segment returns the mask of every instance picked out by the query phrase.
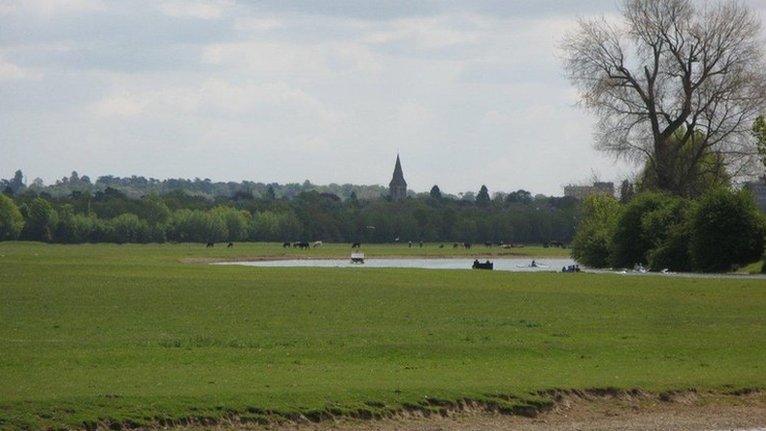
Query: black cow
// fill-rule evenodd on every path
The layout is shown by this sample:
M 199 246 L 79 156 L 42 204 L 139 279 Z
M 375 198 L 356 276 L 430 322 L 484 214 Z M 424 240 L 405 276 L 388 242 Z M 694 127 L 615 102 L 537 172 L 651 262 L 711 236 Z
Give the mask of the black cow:
M 354 242 L 351 247 L 353 250 L 354 248 L 359 249 L 361 246 L 361 242 Z
M 310 244 L 309 243 L 304 241 L 305 242 L 297 242 L 296 245 L 298 248 L 303 249 L 308 249 L 310 248 Z
M 283 248 L 288 248 L 292 245 L 291 244 L 290 242 L 283 242 Z
M 464 242 L 463 246 L 464 246 L 465 249 L 469 249 L 471 248 L 471 244 L 468 242 Z
M 210 248 L 214 247 L 214 243 L 213 242 L 209 242 L 206 244 L 206 248 Z
M 232 248 L 234 246 L 233 242 L 229 242 L 227 245 L 227 248 Z

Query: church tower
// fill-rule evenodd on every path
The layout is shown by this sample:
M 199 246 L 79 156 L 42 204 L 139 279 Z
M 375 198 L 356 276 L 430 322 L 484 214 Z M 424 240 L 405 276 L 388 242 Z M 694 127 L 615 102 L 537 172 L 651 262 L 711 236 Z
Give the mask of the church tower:
M 397 155 L 395 166 L 392 179 L 389 185 L 389 190 L 392 201 L 399 201 L 403 200 L 406 196 L 407 190 L 407 184 L 404 178 L 400 160 L 398 153 Z

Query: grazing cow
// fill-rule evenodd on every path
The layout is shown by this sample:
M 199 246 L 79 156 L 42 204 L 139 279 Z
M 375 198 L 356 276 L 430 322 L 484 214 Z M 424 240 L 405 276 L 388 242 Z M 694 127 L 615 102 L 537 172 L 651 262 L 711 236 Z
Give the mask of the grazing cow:
M 493 245 L 493 243 L 488 241 L 489 242 L 485 242 L 484 245 L 487 247 L 491 248 Z
M 312 247 L 317 248 L 322 246 L 323 244 L 323 242 L 321 241 L 316 241 L 312 243 Z
M 463 246 L 464 246 L 465 249 L 469 249 L 471 248 L 471 244 L 468 242 L 464 242 Z
M 551 247 L 555 247 L 564 248 L 564 244 L 563 243 L 559 241 L 553 240 L 554 241 L 549 241 L 543 244 L 545 248 Z
M 309 243 L 304 241 L 296 243 L 298 248 L 303 249 L 309 249 L 310 247 Z
M 233 242 L 229 242 L 227 245 L 227 248 L 232 248 L 234 246 Z
M 354 242 L 351 247 L 352 249 L 357 248 L 358 250 L 361 246 L 361 242 Z
M 206 244 L 206 248 L 210 248 L 214 247 L 214 243 L 213 242 L 209 242 Z
M 283 242 L 283 248 L 288 248 L 292 245 L 291 244 L 290 242 Z

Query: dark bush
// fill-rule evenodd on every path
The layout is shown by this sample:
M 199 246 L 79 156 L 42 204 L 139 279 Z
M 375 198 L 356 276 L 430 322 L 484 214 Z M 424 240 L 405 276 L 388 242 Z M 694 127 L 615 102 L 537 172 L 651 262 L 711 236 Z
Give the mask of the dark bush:
M 736 265 L 744 265 L 758 260 L 763 256 L 766 231 L 766 222 L 755 205 L 752 197 L 747 191 L 735 192 L 723 188 L 704 195 L 698 203 L 691 217 L 691 235 L 690 250 L 694 269 L 703 272 L 716 272 L 729 271 Z
M 656 271 L 667 269 L 674 271 L 691 271 L 691 263 L 688 244 L 690 237 L 688 218 L 689 220 L 690 205 L 689 201 L 676 197 L 667 196 L 658 208 L 645 214 L 641 222 L 643 239 L 650 248 L 647 253 L 647 261 L 651 270 Z
M 583 214 L 572 243 L 572 257 L 581 264 L 596 268 L 601 268 L 609 266 L 611 251 L 611 242 L 622 208 L 618 201 L 612 197 L 603 195 L 594 195 L 587 198 L 583 204 Z
M 632 267 L 637 263 L 648 264 L 648 255 L 650 250 L 657 245 L 663 234 L 657 231 L 664 229 L 664 225 L 660 223 L 645 225 L 643 221 L 648 214 L 662 208 L 668 204 L 669 197 L 658 193 L 644 193 L 633 198 L 625 208 L 617 222 L 612 242 L 611 264 L 615 267 Z M 644 232 L 647 227 L 653 228 L 652 232 Z

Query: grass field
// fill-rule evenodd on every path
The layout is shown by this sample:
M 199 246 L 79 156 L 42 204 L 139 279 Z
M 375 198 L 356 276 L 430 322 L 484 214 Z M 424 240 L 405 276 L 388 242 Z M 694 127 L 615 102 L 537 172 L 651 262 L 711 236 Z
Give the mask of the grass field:
M 436 408 L 443 401 L 470 398 L 510 409 L 547 402 L 537 391 L 556 388 L 639 388 L 654 392 L 692 388 L 718 391 L 766 387 L 766 286 L 764 280 L 634 277 L 604 274 L 511 273 L 453 270 L 262 268 L 181 263 L 190 259 L 226 259 L 308 253 L 317 256 L 348 256 L 348 246 L 326 246 L 319 251 L 282 250 L 281 245 L 239 244 L 232 249 L 183 245 L 91 245 L 71 246 L 0 242 L 0 428 L 91 427 L 99 423 L 145 424 L 191 418 L 215 420 L 235 415 L 245 420 L 261 421 L 271 416 L 346 414 L 369 416 L 403 407 Z M 451 248 L 364 247 L 368 256 L 458 254 Z M 562 251 L 553 249 L 525 248 L 529 256 Z

